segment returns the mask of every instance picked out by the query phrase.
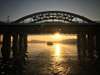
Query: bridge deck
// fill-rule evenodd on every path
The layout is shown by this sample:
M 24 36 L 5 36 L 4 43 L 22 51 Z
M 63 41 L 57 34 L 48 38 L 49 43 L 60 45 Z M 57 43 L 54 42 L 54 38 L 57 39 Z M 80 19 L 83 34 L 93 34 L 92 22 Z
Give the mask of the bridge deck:
M 39 33 L 44 34 L 49 33 L 53 33 L 58 31 L 62 33 L 70 33 L 75 34 L 84 32 L 85 33 L 90 33 L 88 32 L 93 33 L 95 33 L 99 31 L 100 29 L 100 24 L 34 24 L 30 23 L 24 24 L 25 23 L 21 24 L 8 24 L 0 25 L 0 33 L 11 32 L 9 33 L 14 32 L 24 32 L 30 34 L 41 34 Z

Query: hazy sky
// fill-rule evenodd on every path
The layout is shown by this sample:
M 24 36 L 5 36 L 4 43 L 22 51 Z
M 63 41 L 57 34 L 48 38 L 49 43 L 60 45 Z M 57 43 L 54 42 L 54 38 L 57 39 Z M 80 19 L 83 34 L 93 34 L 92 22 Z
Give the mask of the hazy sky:
M 99 20 L 100 22 L 100 0 L 0 0 L 0 19 L 1 21 L 5 21 L 7 20 L 7 16 L 11 16 L 10 17 L 11 22 L 13 20 L 15 20 L 26 15 L 27 15 L 37 12 L 51 10 L 61 10 L 69 12 L 72 12 L 80 15 L 85 16 L 93 20 Z
M 59 41 L 67 39 L 77 39 L 77 36 L 75 35 L 73 35 L 69 34 L 71 35 L 67 34 L 51 34 L 53 35 L 47 34 L 49 35 L 29 35 L 28 37 L 28 41 L 35 40 L 46 41 L 50 40 L 48 41 Z

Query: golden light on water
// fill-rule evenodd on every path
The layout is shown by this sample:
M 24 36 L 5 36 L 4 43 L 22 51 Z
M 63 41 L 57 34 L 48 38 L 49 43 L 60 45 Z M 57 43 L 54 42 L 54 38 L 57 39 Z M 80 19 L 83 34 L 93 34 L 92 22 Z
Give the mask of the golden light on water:
M 59 61 L 61 60 L 61 48 L 60 44 L 55 44 L 54 46 L 53 44 L 54 54 L 54 58 L 55 56 L 54 60 Z
M 55 56 L 58 56 L 59 57 L 61 53 L 59 52 L 61 52 L 61 48 L 60 48 L 59 44 L 55 44 L 57 45 L 54 45 L 55 52 Z

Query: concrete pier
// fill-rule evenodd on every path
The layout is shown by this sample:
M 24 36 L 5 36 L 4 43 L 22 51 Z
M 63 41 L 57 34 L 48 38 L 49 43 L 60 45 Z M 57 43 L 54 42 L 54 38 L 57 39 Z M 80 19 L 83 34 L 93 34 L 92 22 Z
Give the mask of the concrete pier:
M 82 62 L 86 62 L 85 61 L 87 57 L 87 53 L 86 52 L 87 48 L 87 44 L 86 40 L 87 42 L 86 34 L 85 33 L 81 33 L 77 35 L 78 39 L 77 37 L 77 44 L 78 52 L 78 56 L 80 63 Z
M 94 38 L 94 34 L 90 33 L 89 35 L 88 33 L 88 38 L 87 43 L 88 41 L 88 47 L 87 45 L 88 49 L 88 56 L 89 60 L 91 60 L 95 59 L 95 55 L 94 57 L 95 53 L 95 43 Z
M 13 53 L 13 58 L 19 60 L 21 62 L 23 62 L 25 60 L 27 49 L 27 34 L 23 33 L 16 33 L 14 34 L 13 35 L 13 43 L 12 47 Z
M 11 34 L 9 33 L 4 33 L 3 36 L 3 41 L 1 50 L 2 56 L 4 60 L 5 61 L 9 59 L 10 58 L 11 46 Z
M 100 63 L 100 33 L 98 32 L 96 36 L 96 49 L 97 57 L 97 61 L 98 59 Z
M 0 44 L 2 41 L 2 34 L 0 34 Z
M 78 39 L 77 40 L 78 44 L 77 42 L 78 53 L 78 57 L 81 63 L 82 62 L 88 62 L 96 60 L 96 56 L 99 56 L 99 49 L 98 51 L 99 47 L 98 47 L 97 51 L 98 55 L 96 55 L 96 46 L 95 48 L 96 44 L 95 45 L 96 41 L 95 36 L 97 36 L 91 33 L 87 34 L 89 33 L 81 33 L 77 35 Z M 97 38 L 99 38 L 98 35 Z M 98 43 L 99 43 L 99 42 L 98 41 Z
M 13 35 L 12 33 L 13 39 L 12 46 L 13 56 L 15 59 L 18 55 L 19 53 L 19 38 L 18 33 L 14 33 Z

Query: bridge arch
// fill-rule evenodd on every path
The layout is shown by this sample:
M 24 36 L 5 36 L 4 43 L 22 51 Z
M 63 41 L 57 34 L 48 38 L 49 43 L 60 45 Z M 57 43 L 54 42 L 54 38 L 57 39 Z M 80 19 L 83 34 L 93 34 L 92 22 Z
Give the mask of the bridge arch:
M 12 23 L 36 23 L 43 22 L 54 21 L 58 21 L 61 22 L 59 21 L 66 23 L 93 23 L 95 22 L 83 16 L 81 16 L 77 14 L 72 13 L 63 11 L 45 11 L 41 12 L 35 13 L 29 15 L 23 16 L 25 17 L 20 18 Z

